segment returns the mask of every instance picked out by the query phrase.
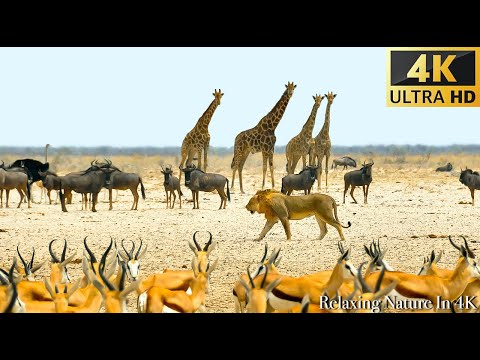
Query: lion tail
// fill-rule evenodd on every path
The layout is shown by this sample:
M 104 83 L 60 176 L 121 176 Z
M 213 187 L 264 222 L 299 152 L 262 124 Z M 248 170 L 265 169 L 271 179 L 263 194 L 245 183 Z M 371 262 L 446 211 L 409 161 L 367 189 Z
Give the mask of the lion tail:
M 332 198 L 331 197 L 333 207 L 334 209 L 334 215 L 335 219 L 343 228 L 347 228 L 351 227 L 351 222 L 349 221 L 347 222 L 348 226 L 344 226 L 339 220 L 337 212 L 337 206 L 336 201 Z

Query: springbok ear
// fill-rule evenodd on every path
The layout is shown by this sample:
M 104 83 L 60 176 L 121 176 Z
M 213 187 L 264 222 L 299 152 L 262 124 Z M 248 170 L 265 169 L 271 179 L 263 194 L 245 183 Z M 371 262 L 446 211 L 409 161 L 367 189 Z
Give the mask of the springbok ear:
M 207 274 L 209 277 L 211 273 L 216 269 L 218 262 L 218 258 L 214 261 L 213 265 L 208 268 Z
M 251 290 L 247 283 L 241 278 L 239 280 L 240 283 L 246 291 L 247 293 Z
M 81 279 L 80 279 L 76 281 L 73 286 L 70 287 L 67 292 L 67 298 L 71 298 L 69 297 L 78 289 L 80 285 Z
M 55 297 L 55 293 L 52 288 L 48 279 L 45 276 L 44 281 L 44 283 L 46 288 L 48 292 L 52 298 L 52 301 Z
M 381 290 L 375 293 L 374 298 L 374 299 L 378 299 L 388 294 L 397 286 L 397 282 L 395 281 L 393 282 Z
M 272 291 L 275 287 L 279 285 L 279 283 L 283 280 L 280 278 L 278 278 L 274 280 L 274 281 L 267 285 L 267 287 L 265 289 L 266 292 L 268 293 Z

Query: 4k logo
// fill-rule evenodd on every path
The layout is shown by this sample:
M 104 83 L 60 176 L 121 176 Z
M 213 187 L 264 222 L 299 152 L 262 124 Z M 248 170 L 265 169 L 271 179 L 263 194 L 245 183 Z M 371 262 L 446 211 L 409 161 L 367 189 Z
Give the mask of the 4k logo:
M 480 48 L 393 48 L 387 50 L 387 106 L 409 106 L 436 107 L 440 106 L 461 107 L 480 107 Z

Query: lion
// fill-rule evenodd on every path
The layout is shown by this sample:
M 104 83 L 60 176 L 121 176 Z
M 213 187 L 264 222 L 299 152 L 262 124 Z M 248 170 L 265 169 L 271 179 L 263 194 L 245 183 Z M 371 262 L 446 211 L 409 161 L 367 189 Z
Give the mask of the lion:
M 321 193 L 297 196 L 288 196 L 276 190 L 267 189 L 258 191 L 248 202 L 245 208 L 253 214 L 256 212 L 265 214 L 267 221 L 262 231 L 256 241 L 262 240 L 275 224 L 280 220 L 284 228 L 288 241 L 291 237 L 290 224 L 289 220 L 298 220 L 315 215 L 320 228 L 320 240 L 326 236 L 327 232 L 326 223 L 336 228 L 340 236 L 341 240 L 345 240 L 342 228 L 349 228 L 351 225 L 350 220 L 347 226 L 342 225 L 339 221 L 337 214 L 337 205 L 334 199 L 330 196 Z

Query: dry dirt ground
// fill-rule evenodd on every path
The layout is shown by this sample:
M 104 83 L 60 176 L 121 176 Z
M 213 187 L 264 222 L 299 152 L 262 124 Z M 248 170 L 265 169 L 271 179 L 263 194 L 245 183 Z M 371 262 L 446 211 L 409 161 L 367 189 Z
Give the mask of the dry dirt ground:
M 26 257 L 30 257 L 32 246 L 36 249 L 35 262 L 49 258 L 47 245 L 51 239 L 67 239 L 69 256 L 75 250 L 79 260 L 83 250 L 82 240 L 86 235 L 91 248 L 99 259 L 112 237 L 116 240 L 142 238 L 149 248 L 141 266 L 141 274 L 146 275 L 166 269 L 190 269 L 192 254 L 187 242 L 197 230 L 203 231 L 197 236 L 202 244 L 208 239 L 208 230 L 219 243 L 211 258 L 219 258 L 218 267 L 212 274 L 206 305 L 209 312 L 234 312 L 232 286 L 250 263 L 260 259 L 266 241 L 271 249 L 281 246 L 283 256 L 280 266 L 281 273 L 296 276 L 332 268 L 340 254 L 337 248 L 338 232 L 328 225 L 328 235 L 320 242 L 318 225 L 313 217 L 291 222 L 292 240 L 287 241 L 281 224 L 277 224 L 261 242 L 254 242 L 266 222 L 263 215 L 251 214 L 244 208 L 250 198 L 261 186 L 261 165 L 257 162 L 244 170 L 244 195 L 239 192 L 238 176 L 226 210 L 218 210 L 220 199 L 217 193 L 200 193 L 200 210 L 192 210 L 191 192 L 182 185 L 184 196 L 182 210 L 178 205 L 178 198 L 174 209 L 166 209 L 163 178 L 156 164 L 139 168 L 146 188 L 146 200 L 140 199 L 138 211 L 131 211 L 132 196 L 129 191 L 121 191 L 112 211 L 108 211 L 108 204 L 102 192 L 99 197 L 98 212 L 81 211 L 80 195 L 74 194 L 74 204 L 68 206 L 68 213 L 63 213 L 59 205 L 33 204 L 29 210 L 25 204 L 17 210 L 18 196 L 14 191 L 10 201 L 10 208 L 0 209 L 0 264 L 5 268 L 12 262 L 17 244 Z M 460 241 L 459 235 L 464 235 L 470 242 L 473 251 L 478 251 L 480 204 L 472 208 L 469 190 L 458 181 L 459 170 L 445 173 L 407 163 L 397 166 L 377 161 L 373 168 L 373 181 L 370 187 L 368 204 L 363 204 L 363 194 L 361 188 L 354 190 L 358 204 L 353 204 L 350 197 L 342 204 L 344 171 L 330 171 L 328 193 L 338 202 L 338 217 L 343 224 L 351 220 L 352 226 L 344 231 L 346 238 L 345 245 L 352 248 L 351 257 L 356 266 L 367 259 L 362 246 L 378 239 L 388 250 L 385 259 L 397 270 L 417 273 L 424 257 L 434 249 L 446 251 L 438 266 L 453 268 L 459 253 L 448 243 L 448 234 Z M 214 158 L 212 169 L 229 177 L 231 186 L 231 171 L 226 160 L 216 167 Z M 284 172 L 283 159 L 276 162 L 275 178 L 278 190 Z M 68 268 L 72 280 L 82 276 L 81 263 L 73 263 Z M 136 302 L 133 293 L 129 298 L 129 311 L 136 312 Z M 40 277 L 49 276 L 49 267 L 45 266 L 37 272 Z M 35 200 L 39 200 L 40 190 L 33 185 Z M 321 192 L 325 191 L 323 174 Z

